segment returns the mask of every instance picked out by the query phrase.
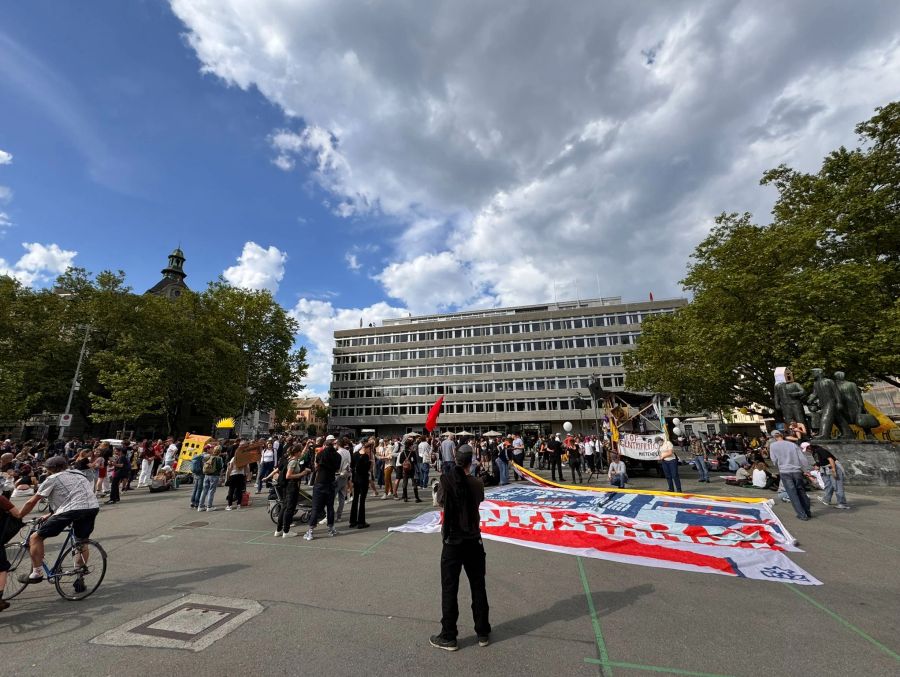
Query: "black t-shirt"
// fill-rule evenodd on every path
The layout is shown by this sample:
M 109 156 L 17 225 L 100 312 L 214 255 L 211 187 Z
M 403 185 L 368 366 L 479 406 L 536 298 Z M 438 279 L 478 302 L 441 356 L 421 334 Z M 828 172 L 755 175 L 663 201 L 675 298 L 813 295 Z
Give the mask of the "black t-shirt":
M 457 494 L 454 487 L 456 480 L 454 468 L 453 473 L 445 473 L 441 474 L 439 491 L 443 509 L 442 534 L 445 544 L 458 544 L 464 541 L 480 538 L 480 516 L 479 507 L 484 498 L 484 484 L 480 479 L 467 475 L 465 479 L 467 489 L 465 502 L 459 500 L 463 497 Z
M 551 460 L 556 461 L 561 461 L 562 451 L 562 444 L 559 440 L 553 439 L 547 443 L 547 447 L 549 451 L 551 456 Z
M 829 459 L 833 459 L 837 460 L 830 451 L 823 447 L 818 446 L 814 446 L 812 450 L 815 460 L 815 466 L 822 468 L 829 467 L 830 465 Z
M 320 485 L 327 485 L 334 482 L 341 463 L 340 454 L 331 446 L 326 446 L 320 453 L 317 459 L 318 467 L 316 474 L 315 484 Z
M 368 454 L 356 453 L 351 460 L 352 476 L 354 484 L 364 484 L 368 483 L 371 464 L 371 458 Z

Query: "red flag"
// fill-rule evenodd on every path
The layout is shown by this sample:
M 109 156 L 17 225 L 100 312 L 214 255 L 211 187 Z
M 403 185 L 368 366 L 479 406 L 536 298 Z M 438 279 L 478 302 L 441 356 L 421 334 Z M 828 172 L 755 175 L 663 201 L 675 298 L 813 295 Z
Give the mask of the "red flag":
M 653 294 L 651 291 L 649 294 L 649 300 L 652 302 L 654 299 Z
M 429 432 L 432 432 L 436 426 L 438 418 L 444 397 L 442 395 L 432 407 L 429 412 L 426 420 L 425 427 Z

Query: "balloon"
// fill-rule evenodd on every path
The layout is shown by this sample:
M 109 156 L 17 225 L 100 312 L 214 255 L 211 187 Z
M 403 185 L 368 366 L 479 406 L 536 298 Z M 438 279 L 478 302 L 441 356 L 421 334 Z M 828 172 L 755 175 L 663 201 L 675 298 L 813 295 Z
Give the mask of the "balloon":
M 672 421 L 674 425 L 678 426 L 681 422 L 679 418 L 673 418 Z
M 672 433 L 676 436 L 681 436 L 682 432 L 681 428 L 677 426 L 675 427 L 674 427 Z
M 573 428 L 573 426 L 571 422 L 567 421 L 563 423 L 563 429 L 567 432 L 571 432 Z

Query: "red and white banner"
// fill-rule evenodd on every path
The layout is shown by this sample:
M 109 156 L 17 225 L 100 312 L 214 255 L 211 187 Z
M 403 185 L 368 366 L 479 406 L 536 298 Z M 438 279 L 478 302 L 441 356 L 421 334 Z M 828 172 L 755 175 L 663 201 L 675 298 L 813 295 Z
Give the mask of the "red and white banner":
M 620 433 L 620 438 L 618 442 L 618 450 L 619 454 L 636 459 L 654 461 L 658 459 L 660 443 L 656 441 L 662 435 L 644 435 L 629 433 Z
M 555 552 L 646 566 L 818 586 L 819 581 L 790 561 L 784 551 L 800 552 L 793 539 L 766 503 L 749 504 L 718 502 L 703 498 L 616 492 L 592 492 L 520 485 L 491 492 L 481 506 L 481 531 L 484 538 Z M 390 531 L 421 533 L 440 533 L 442 512 L 425 513 L 401 527 L 392 527 Z

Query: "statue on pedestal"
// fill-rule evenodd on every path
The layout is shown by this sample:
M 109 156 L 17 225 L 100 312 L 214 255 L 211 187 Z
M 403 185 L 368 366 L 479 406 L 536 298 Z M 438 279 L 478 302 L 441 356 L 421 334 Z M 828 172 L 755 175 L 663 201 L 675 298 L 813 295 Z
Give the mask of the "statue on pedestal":
M 877 426 L 864 425 L 873 422 L 877 424 L 877 419 L 868 414 L 859 387 L 855 383 L 845 380 L 843 371 L 834 372 L 834 377 L 843 405 L 843 416 L 847 423 L 856 425 L 864 429 L 864 437 L 875 439 L 870 429 Z
M 788 368 L 784 368 L 784 382 L 777 382 L 774 391 L 774 399 L 775 407 L 780 410 L 786 425 L 793 421 L 806 425 L 806 418 L 803 405 L 803 398 L 806 393 L 802 385 L 794 381 L 792 371 Z
M 823 376 L 823 369 L 815 368 L 809 371 L 814 376 L 813 391 L 808 400 L 808 404 L 817 404 L 820 411 L 820 421 L 818 434 L 815 438 L 824 439 L 830 439 L 832 428 L 839 414 L 843 415 L 843 403 L 835 381 Z M 846 434 L 842 428 L 842 435 Z

